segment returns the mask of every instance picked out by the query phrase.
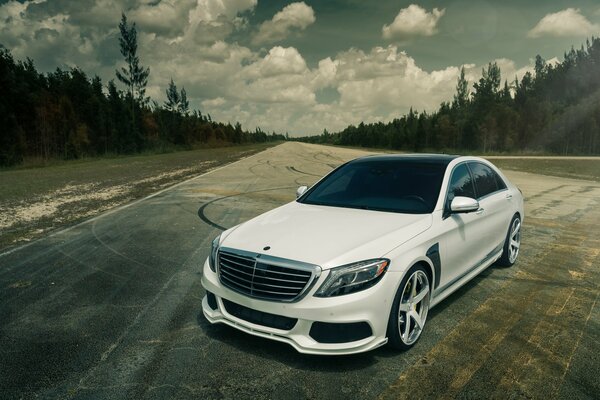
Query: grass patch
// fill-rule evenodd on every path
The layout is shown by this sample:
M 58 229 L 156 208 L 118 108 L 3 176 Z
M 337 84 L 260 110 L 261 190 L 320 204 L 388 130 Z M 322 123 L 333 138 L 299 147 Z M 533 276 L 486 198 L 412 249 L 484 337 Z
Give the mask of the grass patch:
M 600 182 L 600 158 L 593 159 L 589 158 L 578 159 L 574 158 L 567 158 L 563 159 L 557 158 L 550 158 L 546 159 L 536 158 L 518 158 L 492 159 L 491 160 L 497 166 L 502 169 L 528 172 L 532 173 L 576 179 L 582 179 Z
M 38 237 L 50 230 L 73 224 L 111 208 L 145 196 L 188 178 L 256 153 L 273 146 L 278 143 L 257 144 L 174 152 L 161 154 L 149 154 L 66 161 L 57 162 L 45 167 L 29 166 L 0 170 L 0 250 Z
M 564 157 L 553 155 L 544 155 L 540 153 L 489 153 L 484 155 L 466 152 L 458 152 L 449 151 L 448 154 L 453 154 L 472 155 L 487 158 L 493 163 L 501 169 L 528 172 L 537 174 L 595 181 L 600 183 L 600 157 L 582 157 L 570 156 Z M 405 151 L 397 151 L 389 149 L 360 147 L 356 146 L 337 146 L 326 144 L 326 146 L 347 148 L 351 149 L 376 152 L 381 153 L 412 153 Z M 439 151 L 430 151 L 433 153 L 442 153 Z M 421 153 L 427 153 L 427 150 Z

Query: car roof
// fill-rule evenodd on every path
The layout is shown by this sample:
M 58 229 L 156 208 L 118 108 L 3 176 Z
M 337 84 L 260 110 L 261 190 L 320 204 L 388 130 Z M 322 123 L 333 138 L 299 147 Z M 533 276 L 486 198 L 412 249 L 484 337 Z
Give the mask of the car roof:
M 448 165 L 453 160 L 459 157 L 458 155 L 440 154 L 378 154 L 376 155 L 371 155 L 363 157 L 350 161 L 350 163 L 356 163 L 384 161 L 413 161 L 422 163 L 435 164 Z

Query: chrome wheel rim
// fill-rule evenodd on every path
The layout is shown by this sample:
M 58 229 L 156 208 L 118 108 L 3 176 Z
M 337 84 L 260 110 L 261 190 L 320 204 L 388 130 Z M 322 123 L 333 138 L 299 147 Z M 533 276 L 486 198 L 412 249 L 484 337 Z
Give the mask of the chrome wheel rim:
M 400 303 L 398 315 L 398 328 L 402 342 L 407 345 L 412 345 L 419 337 L 424 327 L 426 320 L 429 307 L 430 295 L 430 288 L 427 275 L 422 270 L 417 270 L 407 280 L 400 298 Z
M 520 244 L 520 230 L 521 226 L 520 219 L 516 218 L 513 223 L 510 231 L 508 251 L 509 251 L 509 259 L 510 263 L 514 263 L 516 260 L 519 252 Z

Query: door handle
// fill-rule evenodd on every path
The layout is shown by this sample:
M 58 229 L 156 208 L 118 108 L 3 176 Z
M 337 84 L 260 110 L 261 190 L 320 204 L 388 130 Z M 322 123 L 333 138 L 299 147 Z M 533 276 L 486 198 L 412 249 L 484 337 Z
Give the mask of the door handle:
M 512 199 L 513 195 L 511 194 L 506 194 L 506 199 Z
M 479 208 L 475 213 L 478 215 L 482 214 L 484 211 L 484 209 L 483 208 Z

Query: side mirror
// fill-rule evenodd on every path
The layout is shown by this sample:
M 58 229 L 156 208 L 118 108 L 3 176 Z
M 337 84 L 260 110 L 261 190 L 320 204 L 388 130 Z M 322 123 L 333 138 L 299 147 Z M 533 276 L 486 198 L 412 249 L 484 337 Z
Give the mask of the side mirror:
M 472 198 L 468 197 L 456 196 L 452 201 L 450 207 L 452 213 L 467 213 L 476 211 L 479 209 L 479 205 L 478 201 Z
M 308 186 L 301 186 L 297 189 L 296 193 L 296 197 L 297 199 L 301 197 L 308 189 Z

